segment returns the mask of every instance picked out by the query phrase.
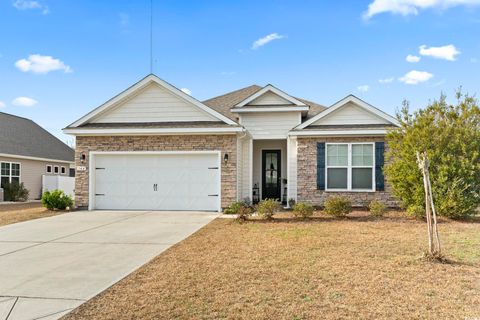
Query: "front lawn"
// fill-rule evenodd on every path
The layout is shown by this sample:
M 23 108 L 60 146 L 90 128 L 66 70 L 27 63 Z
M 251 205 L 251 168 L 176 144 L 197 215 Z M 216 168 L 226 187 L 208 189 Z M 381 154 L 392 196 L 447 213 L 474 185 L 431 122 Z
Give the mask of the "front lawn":
M 444 221 L 439 225 L 445 253 L 452 262 L 443 264 L 427 262 L 419 258 L 426 245 L 426 224 L 392 215 L 388 218 L 374 219 L 359 216 L 341 220 L 318 215 L 310 221 L 296 220 L 282 216 L 271 222 L 257 221 L 240 224 L 228 219 L 217 219 L 187 239 L 171 248 L 140 269 L 66 316 L 67 319 L 172 319 L 176 318 L 185 319 L 343 319 L 410 319 L 414 318 L 447 319 L 480 318 L 480 221 L 462 222 Z
M 64 212 L 56 211 L 51 211 L 43 207 L 43 205 L 39 202 L 30 202 L 26 203 L 20 203 L 4 204 L 0 204 L 0 226 L 29 220 L 51 216 L 59 214 Z

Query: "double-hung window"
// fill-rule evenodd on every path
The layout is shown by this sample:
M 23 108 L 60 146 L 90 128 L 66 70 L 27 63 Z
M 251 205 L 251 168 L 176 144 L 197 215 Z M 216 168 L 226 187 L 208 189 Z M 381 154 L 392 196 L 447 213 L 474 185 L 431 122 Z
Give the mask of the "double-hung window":
M 337 191 L 374 191 L 374 143 L 326 143 L 326 190 Z
M 0 165 L 0 187 L 3 188 L 6 183 L 16 182 L 20 183 L 20 163 L 6 162 L 1 162 Z

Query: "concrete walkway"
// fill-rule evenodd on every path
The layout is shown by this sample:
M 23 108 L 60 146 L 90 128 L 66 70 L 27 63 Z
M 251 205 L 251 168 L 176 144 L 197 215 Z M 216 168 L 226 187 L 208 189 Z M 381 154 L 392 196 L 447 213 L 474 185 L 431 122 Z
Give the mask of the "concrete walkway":
M 31 319 L 57 319 L 118 281 L 171 246 L 187 237 L 217 217 L 217 213 L 191 212 L 149 212 L 79 211 L 0 227 L 0 319 L 16 320 Z

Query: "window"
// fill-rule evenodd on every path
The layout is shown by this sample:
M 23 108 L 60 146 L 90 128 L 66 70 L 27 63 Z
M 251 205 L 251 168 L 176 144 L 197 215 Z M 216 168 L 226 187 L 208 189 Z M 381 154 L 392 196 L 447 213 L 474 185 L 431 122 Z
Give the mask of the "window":
M 6 183 L 16 182 L 20 183 L 20 163 L 5 162 L 1 162 L 0 165 L 0 187 L 2 187 L 3 188 Z
M 59 173 L 59 166 L 54 166 L 54 173 L 57 174 Z
M 66 169 L 63 165 L 61 168 L 61 174 L 66 174 Z
M 341 143 L 337 144 L 326 144 L 326 190 L 369 191 L 374 191 L 374 143 Z
M 52 173 L 52 165 L 47 165 L 46 168 L 46 172 L 48 173 Z

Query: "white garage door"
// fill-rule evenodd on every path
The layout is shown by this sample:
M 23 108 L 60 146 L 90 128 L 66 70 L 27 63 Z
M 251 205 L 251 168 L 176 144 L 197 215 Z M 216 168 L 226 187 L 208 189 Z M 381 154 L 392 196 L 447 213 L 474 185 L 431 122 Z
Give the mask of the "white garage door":
M 183 153 L 139 154 L 131 153 L 129 154 L 95 154 L 93 161 L 95 178 L 93 191 L 94 209 L 141 210 L 193 210 L 218 211 L 220 207 L 220 180 L 219 153 Z

